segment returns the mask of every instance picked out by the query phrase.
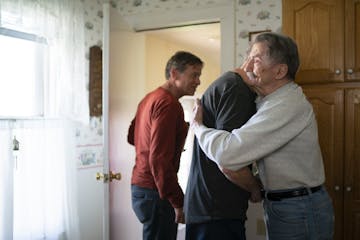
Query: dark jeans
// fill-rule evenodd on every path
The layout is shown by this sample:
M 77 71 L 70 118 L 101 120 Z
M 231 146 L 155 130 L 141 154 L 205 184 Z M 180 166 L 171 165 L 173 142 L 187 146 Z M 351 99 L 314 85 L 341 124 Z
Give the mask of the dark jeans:
M 164 200 L 160 199 L 158 192 L 156 190 L 148 189 L 133 185 L 131 186 L 132 196 L 132 207 L 136 215 L 139 220 L 143 225 L 143 240 L 176 240 L 178 226 L 175 222 L 175 213 L 173 208 L 168 200 Z
M 232 240 L 246 240 L 244 221 L 238 220 L 222 219 L 224 220 L 215 220 L 204 223 L 186 224 L 186 240 L 217 240 L 221 239 Z
M 334 215 L 332 202 L 324 186 L 322 189 L 314 193 L 304 196 L 285 199 L 278 201 L 272 201 L 265 199 L 263 204 L 265 212 L 265 218 L 267 227 L 268 239 L 273 240 L 333 240 L 334 222 Z

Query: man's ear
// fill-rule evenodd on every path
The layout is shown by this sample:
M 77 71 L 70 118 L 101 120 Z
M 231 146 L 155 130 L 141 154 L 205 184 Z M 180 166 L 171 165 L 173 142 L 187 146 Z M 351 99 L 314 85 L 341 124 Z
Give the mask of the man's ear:
M 177 76 L 178 72 L 176 68 L 172 67 L 170 70 L 170 77 L 174 79 L 177 79 Z
M 281 79 L 285 78 L 285 75 L 286 77 L 288 71 L 288 67 L 287 64 L 279 64 L 278 67 L 276 74 L 276 79 Z

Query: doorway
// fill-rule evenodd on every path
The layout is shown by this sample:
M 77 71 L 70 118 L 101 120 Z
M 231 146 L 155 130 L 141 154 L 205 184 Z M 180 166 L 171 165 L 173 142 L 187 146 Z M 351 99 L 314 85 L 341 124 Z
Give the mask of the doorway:
M 171 21 L 162 20 L 166 23 L 166 29 L 159 29 L 165 25 L 156 21 L 146 21 L 142 28 L 138 18 L 132 24 L 132 28 L 128 28 L 112 26 L 110 31 L 109 90 L 109 145 L 110 169 L 118 169 L 122 174 L 122 181 L 110 185 L 110 239 L 141 239 L 142 226 L 138 221 L 132 210 L 130 187 L 131 173 L 135 158 L 134 148 L 127 143 L 126 139 L 128 127 L 135 113 L 138 103 L 146 93 L 163 83 L 165 79 L 164 70 L 166 62 L 176 49 L 188 50 L 198 55 L 204 60 L 205 64 L 204 70 L 208 66 L 210 70 L 216 72 L 205 79 L 204 72 L 201 78 L 202 83 L 194 97 L 199 97 L 209 84 L 221 73 L 234 67 L 234 38 L 233 31 L 234 20 L 228 10 L 221 13 L 221 8 L 208 9 L 208 13 L 196 11 L 187 17 L 192 21 L 203 19 L 202 15 L 207 16 L 203 24 L 192 24 L 180 27 L 167 28 L 175 21 L 180 23 L 185 21 L 173 15 Z M 210 67 L 210 60 L 206 60 L 209 50 L 202 58 L 200 49 L 190 48 L 189 44 L 195 42 L 194 38 L 204 45 L 200 31 L 211 31 L 206 27 L 216 29 L 219 45 L 214 67 Z M 187 172 L 191 162 L 180 161 L 186 165 L 182 166 L 179 173 L 184 175 L 181 186 L 186 186 Z M 179 43 L 174 40 L 170 40 L 171 36 L 179 41 L 181 37 L 187 35 L 192 36 L 190 43 Z M 182 104 L 190 106 L 194 98 L 185 98 Z M 184 239 L 184 226 L 180 227 L 178 239 Z M 222 39 L 218 36 L 225 36 L 223 32 L 227 33 L 226 37 Z M 149 27 L 149 22 L 156 24 Z M 212 42 L 217 39 L 208 39 Z M 230 27 L 225 23 L 230 22 Z M 111 26 L 114 18 L 111 18 Z M 159 51 L 165 48 L 169 50 Z M 190 145 L 187 149 L 193 149 Z M 214 21 L 214 17 L 219 16 Z
M 151 74 L 146 76 L 151 82 L 147 81 L 147 91 L 150 91 L 163 83 L 164 77 L 163 70 L 168 59 L 175 51 L 182 50 L 191 52 L 201 58 L 205 64 L 200 79 L 201 79 L 201 83 L 196 92 L 195 96 L 200 97 L 210 83 L 218 77 L 220 73 L 221 63 L 220 59 L 221 53 L 221 35 L 220 22 L 213 23 L 209 23 L 175 27 L 153 30 L 143 31 L 146 39 L 147 56 L 146 57 L 146 73 Z M 163 52 L 167 58 L 160 58 L 161 62 L 156 60 L 159 56 L 159 51 Z M 163 64 L 158 66 L 157 67 L 154 63 L 154 58 L 156 64 Z M 151 75 L 156 72 L 161 73 L 159 74 Z

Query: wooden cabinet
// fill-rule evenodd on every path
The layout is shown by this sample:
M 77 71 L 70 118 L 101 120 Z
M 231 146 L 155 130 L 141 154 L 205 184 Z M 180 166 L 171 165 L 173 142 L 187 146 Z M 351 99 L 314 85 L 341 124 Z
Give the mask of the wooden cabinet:
M 345 70 L 345 81 L 360 81 L 360 0 L 346 0 L 345 3 L 345 53 L 344 72 Z
M 319 139 L 323 157 L 326 177 L 326 187 L 332 199 L 334 208 L 336 221 L 335 228 L 335 235 L 334 239 L 339 240 L 343 239 L 342 235 L 343 229 L 342 219 L 344 218 L 344 198 L 343 194 L 344 182 L 344 159 L 343 155 L 344 143 L 344 90 L 335 88 L 325 88 L 321 87 L 317 88 L 309 88 L 303 87 L 304 92 L 313 106 L 318 125 Z
M 326 177 L 326 187 L 333 201 L 335 216 L 335 240 L 356 240 L 360 239 L 360 88 L 347 88 L 327 86 L 325 87 L 320 85 L 314 86 L 307 85 L 303 87 L 304 92 L 313 106 L 317 118 L 319 134 L 319 139 L 324 161 Z
M 296 77 L 296 82 L 300 84 L 314 108 L 318 124 L 320 143 L 324 161 L 326 176 L 326 185 L 334 203 L 335 217 L 335 240 L 360 240 L 360 0 L 283 0 L 283 32 L 291 37 L 297 42 L 301 61 L 299 71 Z
M 283 32 L 290 36 L 297 42 L 300 54 L 301 66 L 297 76 L 297 82 L 301 84 L 318 83 L 332 83 L 354 81 L 360 81 L 360 0 L 283 0 Z
M 326 183 L 327 189 L 332 198 L 334 206 L 335 214 L 336 218 L 343 218 L 343 213 L 342 208 L 344 202 L 341 192 L 343 184 L 343 150 L 344 122 L 343 118 L 344 108 L 344 94 L 342 89 L 322 88 L 314 89 L 310 88 L 308 89 L 304 89 L 305 93 L 312 104 L 316 115 L 318 126 L 320 144 L 323 156 L 326 176 Z M 342 232 L 342 224 L 336 224 L 336 233 Z
M 360 239 L 360 88 L 355 89 L 350 89 L 345 91 L 345 159 L 344 192 L 344 216 L 345 214 L 344 223 L 344 239 L 356 240 Z

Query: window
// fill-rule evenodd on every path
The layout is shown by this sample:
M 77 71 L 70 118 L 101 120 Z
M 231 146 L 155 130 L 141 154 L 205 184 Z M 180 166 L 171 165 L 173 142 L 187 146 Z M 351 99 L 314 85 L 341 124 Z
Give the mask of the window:
M 7 188 L 0 188 L 0 239 L 80 239 L 78 232 L 78 224 L 76 180 L 75 121 L 88 121 L 88 110 L 85 71 L 84 24 L 83 1 L 0 0 L 0 183 L 4 183 Z M 13 147 L 12 143 L 15 137 L 19 142 L 18 150 L 11 151 Z
M 35 117 L 43 116 L 44 112 L 44 69 L 46 49 L 46 40 L 35 35 L 4 28 L 0 28 L 0 87 L 0 118 L 12 118 Z

